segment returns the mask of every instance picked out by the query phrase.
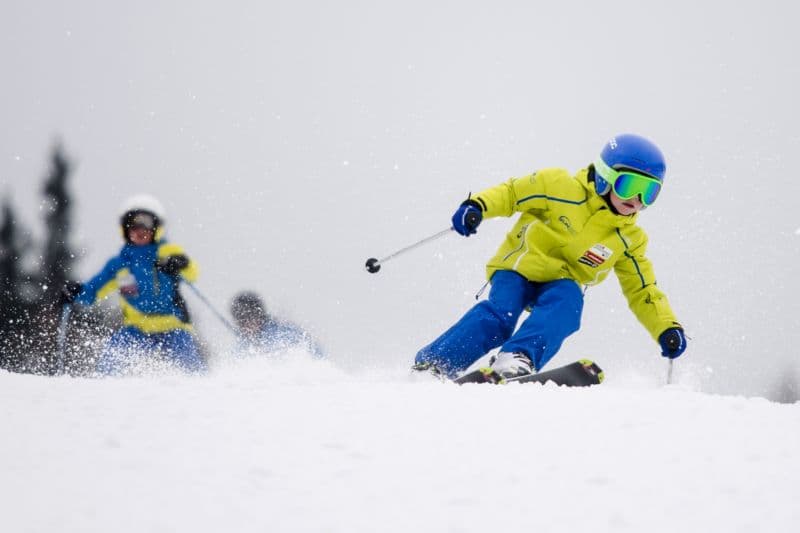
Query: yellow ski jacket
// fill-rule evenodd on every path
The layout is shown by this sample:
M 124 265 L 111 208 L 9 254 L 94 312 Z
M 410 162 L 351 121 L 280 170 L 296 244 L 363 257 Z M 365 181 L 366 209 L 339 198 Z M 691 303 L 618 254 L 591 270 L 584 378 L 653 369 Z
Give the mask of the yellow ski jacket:
M 588 182 L 589 169 L 583 169 L 573 176 L 563 168 L 548 168 L 520 178 L 513 178 L 470 197 L 481 206 L 484 218 L 510 217 L 519 211 L 521 215 L 494 257 L 487 263 L 487 275 L 490 280 L 496 270 L 512 270 L 532 281 L 545 282 L 560 279 L 571 279 L 581 285 L 594 285 L 603 281 L 613 268 L 632 311 L 655 340 L 666 329 L 680 326 L 665 294 L 657 287 L 653 266 L 645 255 L 648 238 L 643 229 L 636 225 L 638 214 L 627 216 L 618 215 L 610 210 L 605 200 L 596 193 L 593 183 Z

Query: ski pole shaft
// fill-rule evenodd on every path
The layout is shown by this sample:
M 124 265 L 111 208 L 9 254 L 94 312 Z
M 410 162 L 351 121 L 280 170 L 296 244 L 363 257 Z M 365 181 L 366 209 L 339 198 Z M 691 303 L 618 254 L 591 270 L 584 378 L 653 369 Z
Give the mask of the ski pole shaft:
M 420 246 L 440 238 L 455 230 L 452 226 L 420 240 L 412 244 L 398 250 L 380 259 L 374 258 L 369 258 L 366 262 L 365 266 L 368 272 L 373 273 L 377 273 L 380 269 L 382 264 L 394 258 L 404 254 Z M 468 213 L 468 224 L 476 226 L 479 221 L 477 213 Z
M 186 284 L 194 293 L 231 332 L 236 336 L 238 333 L 235 327 L 225 316 L 220 313 L 194 284 L 185 280 L 183 280 Z
M 673 369 L 673 364 L 674 360 L 673 359 L 669 359 L 668 364 L 667 376 L 667 380 L 666 381 L 667 385 L 671 385 L 672 383 Z
M 454 229 L 451 227 L 423 239 L 394 252 L 380 259 L 372 258 L 367 260 L 366 267 L 369 272 L 374 273 L 380 269 L 381 264 L 406 253 L 416 248 L 450 233 Z
M 64 304 L 62 307 L 60 320 L 57 335 L 57 375 L 63 375 L 65 370 L 66 346 L 66 337 L 68 324 L 72 309 L 72 304 Z

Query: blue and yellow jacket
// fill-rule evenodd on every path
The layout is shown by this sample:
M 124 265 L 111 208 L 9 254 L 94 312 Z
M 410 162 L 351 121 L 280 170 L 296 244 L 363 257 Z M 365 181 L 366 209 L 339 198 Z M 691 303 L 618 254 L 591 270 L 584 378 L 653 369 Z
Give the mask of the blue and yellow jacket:
M 109 260 L 102 270 L 83 285 L 83 291 L 76 297 L 75 302 L 87 305 L 106 297 L 116 290 L 119 290 L 119 301 L 125 325 L 135 327 L 145 333 L 159 333 L 179 329 L 193 331 L 185 303 L 179 291 L 179 276 L 189 281 L 195 281 L 198 276 L 198 267 L 193 260 L 175 276 L 166 274 L 156 267 L 158 261 L 171 255 L 184 254 L 181 246 L 161 241 L 149 245 L 137 246 L 129 243 L 124 245 L 119 254 Z
M 647 234 L 636 224 L 638 215 L 622 216 L 610 210 L 605 200 L 596 193 L 593 183 L 588 180 L 589 169 L 583 169 L 574 176 L 564 169 L 548 168 L 527 176 L 512 179 L 472 196 L 482 209 L 484 218 L 522 214 L 486 268 L 489 279 L 496 270 L 513 270 L 530 280 L 544 282 L 560 279 L 571 279 L 582 285 L 592 285 L 602 282 L 613 269 L 632 311 L 655 340 L 666 329 L 679 326 L 665 294 L 657 287 L 653 266 L 646 256 Z

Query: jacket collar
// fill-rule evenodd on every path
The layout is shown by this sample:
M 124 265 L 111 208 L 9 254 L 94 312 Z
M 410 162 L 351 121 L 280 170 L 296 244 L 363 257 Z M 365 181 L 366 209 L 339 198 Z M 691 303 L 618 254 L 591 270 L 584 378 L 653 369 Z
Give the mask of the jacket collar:
M 120 256 L 129 260 L 133 260 L 151 256 L 155 256 L 158 243 L 153 243 L 141 246 L 137 246 L 130 243 L 125 243 L 121 249 Z

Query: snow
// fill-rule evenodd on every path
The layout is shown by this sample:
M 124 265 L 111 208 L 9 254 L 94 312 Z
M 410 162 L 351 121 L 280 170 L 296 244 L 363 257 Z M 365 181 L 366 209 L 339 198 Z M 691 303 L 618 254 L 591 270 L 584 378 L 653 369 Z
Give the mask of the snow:
M 254 360 L 216 365 L 208 376 L 196 378 L 175 375 L 103 380 L 56 378 L 0 373 L 0 471 L 1 531 L 391 531 L 790 531 L 800 519 L 796 498 L 800 477 L 800 404 L 776 404 L 763 399 L 704 394 L 680 384 L 666 386 L 609 380 L 598 388 L 574 389 L 534 385 L 460 387 L 410 375 L 405 367 L 353 372 L 294 353 L 285 361 Z

